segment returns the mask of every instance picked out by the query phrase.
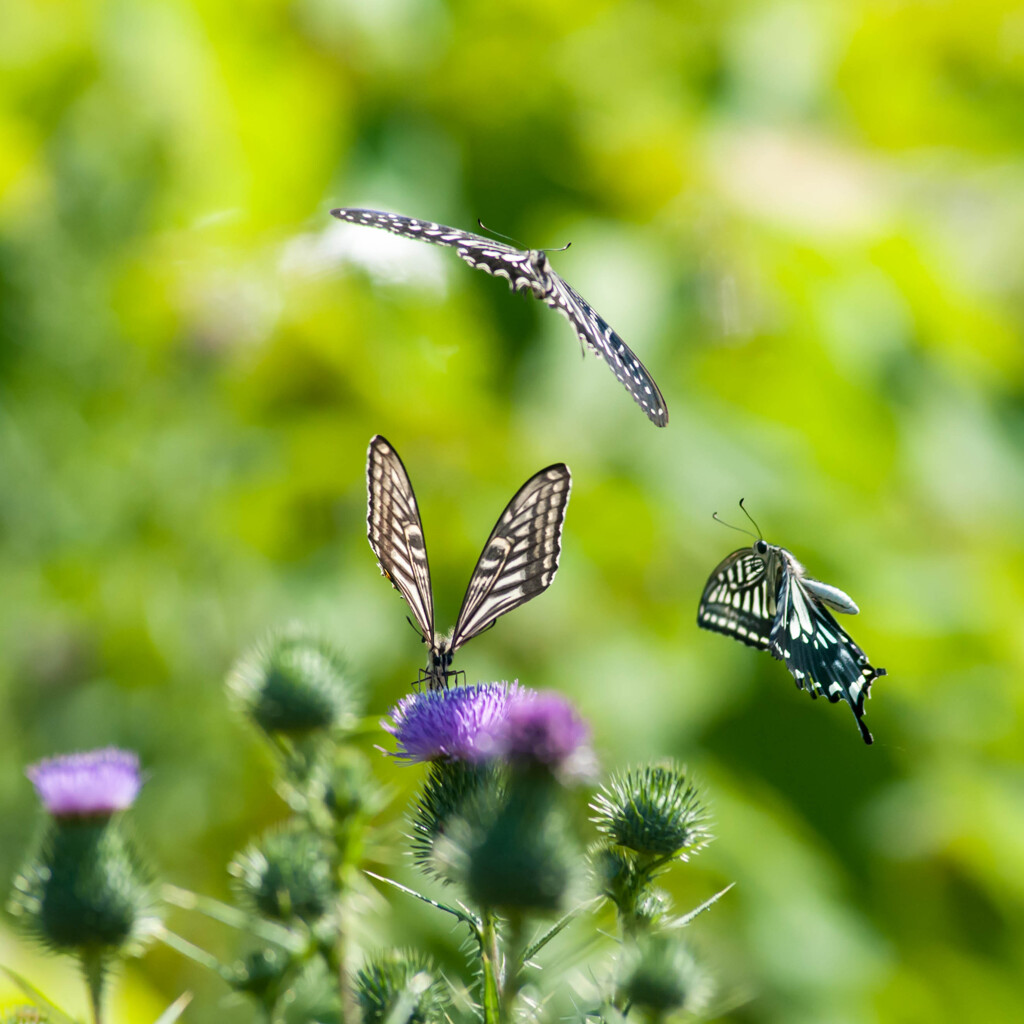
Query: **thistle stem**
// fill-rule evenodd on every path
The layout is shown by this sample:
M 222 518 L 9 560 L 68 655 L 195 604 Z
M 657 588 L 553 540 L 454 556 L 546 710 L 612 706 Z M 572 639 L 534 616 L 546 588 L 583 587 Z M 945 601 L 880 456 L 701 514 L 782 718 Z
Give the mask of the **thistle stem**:
M 502 1024 L 502 1005 L 499 993 L 498 963 L 499 955 L 495 915 L 489 910 L 484 910 L 479 934 L 483 977 L 483 998 L 484 1024 Z
M 81 957 L 82 967 L 89 993 L 93 1019 L 93 1024 L 102 1024 L 102 1004 L 103 986 L 105 975 L 105 965 L 103 955 L 97 952 L 83 952 Z
M 342 1010 L 342 1021 L 346 1024 L 357 1024 L 360 1019 L 359 1010 L 349 976 L 347 960 L 347 935 L 345 929 L 344 918 L 340 902 L 337 908 L 337 932 L 333 952 L 336 973 Z
M 522 914 L 513 914 L 509 921 L 509 937 L 507 945 L 506 972 L 501 991 L 501 1016 L 504 1021 L 511 1020 L 512 1009 L 517 995 L 522 986 L 525 969 L 525 959 L 523 955 L 525 949 L 524 924 Z

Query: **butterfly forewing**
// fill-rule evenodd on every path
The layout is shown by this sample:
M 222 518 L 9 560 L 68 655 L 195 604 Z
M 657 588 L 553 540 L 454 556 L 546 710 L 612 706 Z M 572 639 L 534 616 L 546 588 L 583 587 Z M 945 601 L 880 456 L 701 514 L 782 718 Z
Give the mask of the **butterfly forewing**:
M 490 626 L 497 618 L 541 593 L 551 584 L 557 571 L 561 545 L 561 533 L 571 487 L 571 475 L 565 464 L 556 464 L 539 472 L 529 479 L 512 499 L 499 518 L 473 571 L 451 640 L 451 650 L 455 649 Z
M 489 259 L 496 260 L 504 256 L 515 255 L 525 258 L 526 253 L 500 242 L 493 241 L 483 236 L 433 222 L 382 211 L 351 208 L 341 208 L 330 211 L 336 218 L 359 225 L 380 228 L 404 237 L 424 240 L 440 245 L 465 250 L 466 254 L 487 251 Z M 460 250 L 459 255 L 467 258 Z
M 713 571 L 706 585 L 698 610 L 698 626 L 734 637 L 748 645 L 764 650 L 768 648 L 770 631 L 775 615 L 775 583 L 769 580 L 767 563 L 748 547 L 733 552 Z
M 429 650 L 427 667 L 420 674 L 420 681 L 433 689 L 445 688 L 456 673 L 450 668 L 453 651 L 491 625 L 497 618 L 543 591 L 550 585 L 557 571 L 563 522 L 571 485 L 570 470 L 563 464 L 553 465 L 531 477 L 509 502 L 491 533 L 471 577 L 455 629 L 449 639 L 435 634 L 430 576 L 421 522 L 411 482 L 397 453 L 380 434 L 370 441 L 367 468 L 368 492 L 368 538 L 382 570 L 409 605 Z
M 457 249 L 457 255 L 472 267 L 506 280 L 513 291 L 529 290 L 536 297 L 568 318 L 582 343 L 606 361 L 619 381 L 623 384 L 651 421 L 661 427 L 668 423 L 668 414 L 663 396 L 647 369 L 622 339 L 567 282 L 551 269 L 543 252 L 524 250 L 476 234 L 432 222 L 381 211 L 351 208 L 340 208 L 330 211 L 335 218 L 356 224 L 380 228 L 404 237 L 414 238 Z
M 382 571 L 407 602 L 426 641 L 432 645 L 434 640 L 432 595 L 429 568 L 422 526 L 413 489 L 401 459 L 385 439 L 378 434 L 370 442 L 367 465 L 368 503 L 367 524 L 369 541 Z

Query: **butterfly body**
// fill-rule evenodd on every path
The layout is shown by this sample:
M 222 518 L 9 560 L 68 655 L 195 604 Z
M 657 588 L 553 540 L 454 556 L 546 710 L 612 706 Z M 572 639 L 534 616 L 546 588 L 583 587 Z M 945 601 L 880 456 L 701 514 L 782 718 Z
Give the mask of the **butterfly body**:
M 397 451 L 379 434 L 370 441 L 367 465 L 368 501 L 367 527 L 369 541 L 383 573 L 408 604 L 423 642 L 428 646 L 427 668 L 421 670 L 419 681 L 432 689 L 445 689 L 455 673 L 450 666 L 456 649 L 494 624 L 497 618 L 547 589 L 557 572 L 562 526 L 571 487 L 571 476 L 565 464 L 553 464 L 530 478 L 512 498 L 496 523 L 474 569 L 454 628 L 447 634 L 435 632 L 431 583 L 423 531 L 413 488 Z
M 861 719 L 872 682 L 887 671 L 872 666 L 864 653 L 828 610 L 857 615 L 859 609 L 850 597 L 838 588 L 811 578 L 798 560 L 786 549 L 759 539 L 750 547 L 733 552 L 714 569 L 705 587 L 698 610 L 698 626 L 727 635 L 785 662 L 797 685 L 815 698 L 822 694 L 832 703 L 843 699 L 851 706 L 864 742 L 871 743 L 873 738 Z
M 568 319 L 581 343 L 606 362 L 650 420 L 658 426 L 665 426 L 669 419 L 663 396 L 650 374 L 636 355 L 602 317 L 564 280 L 552 268 L 545 252 L 541 250 L 521 250 L 502 242 L 477 234 L 431 222 L 387 212 L 352 208 L 340 208 L 330 211 L 336 218 L 350 223 L 382 229 L 403 237 L 419 239 L 456 250 L 457 255 L 472 267 L 507 281 L 513 292 L 526 291 Z
M 444 634 L 434 634 L 433 642 L 429 644 L 428 663 L 426 668 L 420 671 L 419 682 L 427 685 L 428 689 L 446 689 L 450 680 L 456 673 L 451 668 L 454 652 L 451 648 L 451 632 Z

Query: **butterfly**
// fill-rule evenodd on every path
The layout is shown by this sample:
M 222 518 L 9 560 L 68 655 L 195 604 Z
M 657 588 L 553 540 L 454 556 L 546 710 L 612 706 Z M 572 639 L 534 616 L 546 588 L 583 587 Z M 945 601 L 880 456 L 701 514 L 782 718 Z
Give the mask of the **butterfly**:
M 429 654 L 426 669 L 420 671 L 419 683 L 426 682 L 429 689 L 445 689 L 454 673 L 450 668 L 454 651 L 492 625 L 502 615 L 543 592 L 552 583 L 558 568 L 563 523 L 571 487 L 571 475 L 568 467 L 560 462 L 538 472 L 519 489 L 498 518 L 473 571 L 454 629 L 447 635 L 435 633 L 431 581 L 422 525 L 413 488 L 400 457 L 387 440 L 378 434 L 370 441 L 367 464 L 368 505 L 367 524 L 369 541 L 382 571 L 409 606 Z
M 874 741 L 862 718 L 872 682 L 887 670 L 873 667 L 864 653 L 828 610 L 857 615 L 859 608 L 849 596 L 837 588 L 809 577 L 792 553 L 759 537 L 753 545 L 730 553 L 711 573 L 699 603 L 697 622 L 699 627 L 723 633 L 759 650 L 768 650 L 776 659 L 784 660 L 798 687 L 807 690 L 813 699 L 822 694 L 832 703 L 845 699 L 852 709 L 865 744 Z
M 340 208 L 330 211 L 335 218 L 356 224 L 380 228 L 401 236 L 455 248 L 458 256 L 471 266 L 507 280 L 513 292 L 528 290 L 539 300 L 566 316 L 574 328 L 581 343 L 605 360 L 616 376 L 655 425 L 663 427 L 669 422 L 666 404 L 658 386 L 640 360 L 603 318 L 566 282 L 551 269 L 545 252 L 541 250 L 522 250 L 477 234 L 431 222 L 380 211 L 350 208 Z

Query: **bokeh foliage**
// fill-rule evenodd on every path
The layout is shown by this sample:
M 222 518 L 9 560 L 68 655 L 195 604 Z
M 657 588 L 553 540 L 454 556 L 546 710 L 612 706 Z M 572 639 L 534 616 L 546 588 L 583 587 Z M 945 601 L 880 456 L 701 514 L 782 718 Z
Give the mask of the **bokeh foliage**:
M 297 618 L 343 646 L 381 711 L 409 686 L 423 654 L 365 544 L 363 461 L 368 437 L 382 431 L 402 453 L 417 487 L 431 551 L 439 624 L 450 624 L 487 529 L 516 486 L 540 466 L 564 459 L 575 473 L 561 571 L 553 590 L 459 654 L 470 679 L 513 678 L 570 692 L 590 719 L 607 766 L 661 753 L 683 758 L 709 781 L 719 838 L 690 878 L 692 903 L 738 880 L 703 928 L 707 954 L 735 996 L 722 1019 L 850 1022 L 1014 1019 L 1024 993 L 1022 694 L 1024 254 L 1024 20 L 1012 2 L 835 0 L 445 4 L 438 0 L 80 0 L 15 0 L 5 5 L 0 45 L 0 738 L 3 877 L 11 877 L 34 821 L 23 762 L 57 751 L 114 744 L 138 748 L 151 775 L 137 813 L 152 856 L 174 883 L 225 895 L 227 860 L 251 832 L 282 817 L 258 743 L 229 712 L 220 681 L 235 656 L 267 628 Z M 863 748 L 846 708 L 811 703 L 773 660 L 694 627 L 696 603 L 707 572 L 742 539 L 711 522 L 744 496 L 770 540 L 791 547 L 812 573 L 849 591 L 864 610 L 850 631 L 888 672 L 867 707 L 876 746 Z M 470 228 L 477 219 L 532 246 L 575 244 L 552 261 L 619 330 L 655 373 L 672 411 L 668 430 L 655 431 L 600 364 L 582 362 L 567 323 L 444 253 L 331 221 L 331 205 L 375 205 Z M 170 999 L 187 985 L 202 992 L 193 1020 L 222 1020 L 221 990 L 159 950 L 133 969 Z M 405 906 L 406 944 L 435 925 Z M 402 793 L 414 784 L 409 769 L 382 768 Z M 194 939 L 229 953 L 230 937 L 192 933 Z M 373 938 L 385 940 L 394 921 L 382 907 Z M 438 956 L 458 956 L 440 930 Z

